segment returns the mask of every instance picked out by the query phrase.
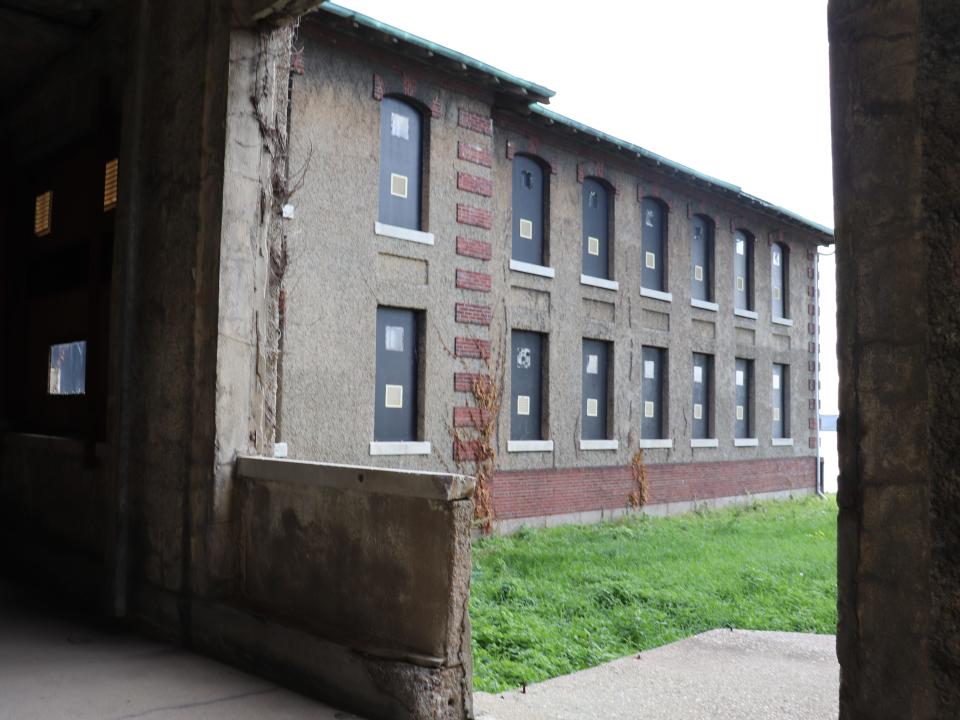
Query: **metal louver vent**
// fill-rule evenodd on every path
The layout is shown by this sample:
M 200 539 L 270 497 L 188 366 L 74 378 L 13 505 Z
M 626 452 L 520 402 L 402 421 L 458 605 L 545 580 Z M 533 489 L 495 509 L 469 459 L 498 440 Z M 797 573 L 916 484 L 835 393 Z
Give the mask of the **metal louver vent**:
M 37 196 L 35 202 L 34 234 L 38 237 L 47 235 L 51 232 L 52 220 L 52 191 L 47 191 Z
M 107 162 L 105 166 L 103 207 L 104 211 L 108 211 L 116 207 L 118 196 L 118 159 L 112 159 Z

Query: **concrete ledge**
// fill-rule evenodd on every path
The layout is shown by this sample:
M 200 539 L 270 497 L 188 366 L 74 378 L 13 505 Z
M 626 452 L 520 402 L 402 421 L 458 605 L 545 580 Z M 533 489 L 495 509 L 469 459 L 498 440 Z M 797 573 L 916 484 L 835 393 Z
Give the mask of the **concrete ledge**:
M 581 274 L 580 279 L 581 284 L 596 287 L 613 291 L 619 291 L 619 283 L 616 281 L 605 279 L 583 274 Z
M 758 438 L 734 438 L 734 447 L 758 447 Z
M 758 312 L 744 309 L 734 308 L 734 314 L 735 316 L 754 320 L 758 319 Z
M 510 270 L 550 278 L 555 278 L 555 269 L 553 268 L 529 263 L 511 259 L 509 263 Z
M 719 304 L 715 302 L 706 301 L 697 299 L 691 299 L 691 306 L 694 307 L 714 312 L 719 312 Z
M 793 325 L 793 320 L 788 318 L 780 318 L 774 317 L 772 319 L 772 323 L 785 326 L 792 327 Z
M 641 286 L 640 291 L 641 296 L 650 298 L 666 302 L 672 302 L 672 293 L 650 289 L 642 287 Z
M 642 449 L 673 449 L 673 443 L 672 439 L 640 439 L 638 442 L 638 447 Z
M 719 448 L 719 442 L 717 438 L 710 438 L 696 439 L 691 439 L 691 448 Z
M 393 225 L 375 222 L 375 234 L 381 236 L 414 242 L 427 245 L 435 245 L 434 234 Z
M 619 450 L 619 441 L 615 439 L 580 439 L 579 444 L 581 450 L 587 451 L 598 450 Z
M 793 438 L 772 438 L 771 442 L 772 446 L 793 446 L 794 443 Z
M 280 459 L 255 456 L 242 456 L 237 461 L 237 476 L 255 480 L 304 484 L 328 488 L 358 492 L 445 501 L 463 500 L 472 497 L 475 489 L 475 479 L 469 476 L 346 465 L 338 465 L 298 460 Z
M 370 443 L 369 448 L 370 456 L 410 455 L 429 455 L 431 452 L 431 442 L 416 442 L 408 441 L 386 442 L 379 442 L 375 441 Z
M 518 441 L 510 440 L 508 443 L 508 452 L 553 452 L 554 448 L 554 444 L 552 440 L 525 441 L 519 440 Z

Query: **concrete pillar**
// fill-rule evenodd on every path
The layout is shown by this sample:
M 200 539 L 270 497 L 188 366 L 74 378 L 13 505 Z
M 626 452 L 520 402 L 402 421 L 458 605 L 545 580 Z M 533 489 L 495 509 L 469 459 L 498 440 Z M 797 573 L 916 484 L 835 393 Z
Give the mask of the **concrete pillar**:
M 839 619 L 838 652 L 841 665 L 841 719 L 960 718 L 960 466 L 956 460 L 960 441 L 960 164 L 960 5 L 952 0 L 830 0 L 830 24 L 840 361 Z

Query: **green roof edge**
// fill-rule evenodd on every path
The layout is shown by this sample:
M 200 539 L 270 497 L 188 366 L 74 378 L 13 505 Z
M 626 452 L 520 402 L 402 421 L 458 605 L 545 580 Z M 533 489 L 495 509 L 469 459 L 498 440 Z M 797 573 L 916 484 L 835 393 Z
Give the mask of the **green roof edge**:
M 382 32 L 451 60 L 462 63 L 473 70 L 490 75 L 503 82 L 509 83 L 521 88 L 530 93 L 548 99 L 556 95 L 555 91 L 538 84 L 525 80 L 468 56 L 357 12 L 330 2 L 326 2 L 319 6 L 318 10 L 328 12 L 342 18 L 351 20 L 361 26 Z

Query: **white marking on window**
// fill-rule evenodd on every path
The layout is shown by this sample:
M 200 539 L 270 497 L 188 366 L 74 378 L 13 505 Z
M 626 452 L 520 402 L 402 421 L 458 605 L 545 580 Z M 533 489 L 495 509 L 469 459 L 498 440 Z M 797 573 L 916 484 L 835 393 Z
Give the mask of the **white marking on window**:
M 590 354 L 589 353 L 588 357 L 586 369 L 586 373 L 589 374 L 594 375 L 598 374 L 598 355 Z
M 520 416 L 530 416 L 530 397 L 525 395 L 517 395 L 517 414 Z
M 403 407 L 403 385 L 386 384 L 385 387 L 385 407 L 392 409 L 399 409 Z
M 655 406 L 654 402 L 650 401 L 644 401 L 644 416 L 647 418 L 653 418 L 655 415 Z
M 781 264 L 781 259 L 780 254 L 778 251 L 774 251 L 773 256 L 773 265 L 776 266 L 780 266 Z
M 594 398 L 588 398 L 586 404 L 586 413 L 588 417 L 598 417 L 598 400 Z
M 775 422 L 779 422 L 780 420 L 780 409 L 775 407 L 773 409 L 773 421 Z
M 694 273 L 695 279 L 698 282 L 702 282 L 704 277 L 703 267 L 700 265 L 696 265 Z
M 740 276 L 737 276 L 736 281 L 736 288 L 738 292 L 743 292 L 745 288 L 745 284 L 744 277 Z
M 530 369 L 532 362 L 532 350 L 526 347 L 522 347 L 518 351 L 516 360 L 518 369 Z
M 519 234 L 522 239 L 533 239 L 533 222 L 530 220 L 521 218 L 519 222 Z
M 702 367 L 695 365 L 693 369 L 694 369 L 694 383 L 702 383 Z
M 600 242 L 598 238 L 592 236 L 588 236 L 588 253 L 594 256 L 598 256 L 600 251 Z
M 736 386 L 744 386 L 744 372 L 741 370 L 736 370 Z
M 781 294 L 781 289 L 778 287 L 774 287 L 773 290 L 773 295 L 775 300 L 780 300 Z
M 774 374 L 772 379 L 773 381 L 773 389 L 777 390 L 780 389 L 780 378 L 778 374 Z
M 651 360 L 644 360 L 644 379 L 655 379 L 655 369 L 656 365 L 655 361 Z
M 656 257 L 655 253 L 647 251 L 645 254 L 645 264 L 647 268 L 652 269 L 656 269 Z
M 745 255 L 745 240 L 738 238 L 736 241 L 736 254 L 741 255 Z
M 385 350 L 395 352 L 403 352 L 404 348 L 404 328 L 401 326 L 388 326 L 385 327 L 385 342 L 384 344 Z
M 736 419 L 741 422 L 744 418 L 744 407 L 741 405 L 736 405 Z
M 408 196 L 408 178 L 402 174 L 391 173 L 391 195 L 406 199 Z
M 654 210 L 650 209 L 646 211 L 645 222 L 646 226 L 650 227 L 654 227 L 654 220 L 655 214 Z
M 391 135 L 405 140 L 409 140 L 409 118 L 403 115 L 395 113 L 391 113 Z
M 694 420 L 701 420 L 703 417 L 703 408 L 702 404 L 694 404 Z

